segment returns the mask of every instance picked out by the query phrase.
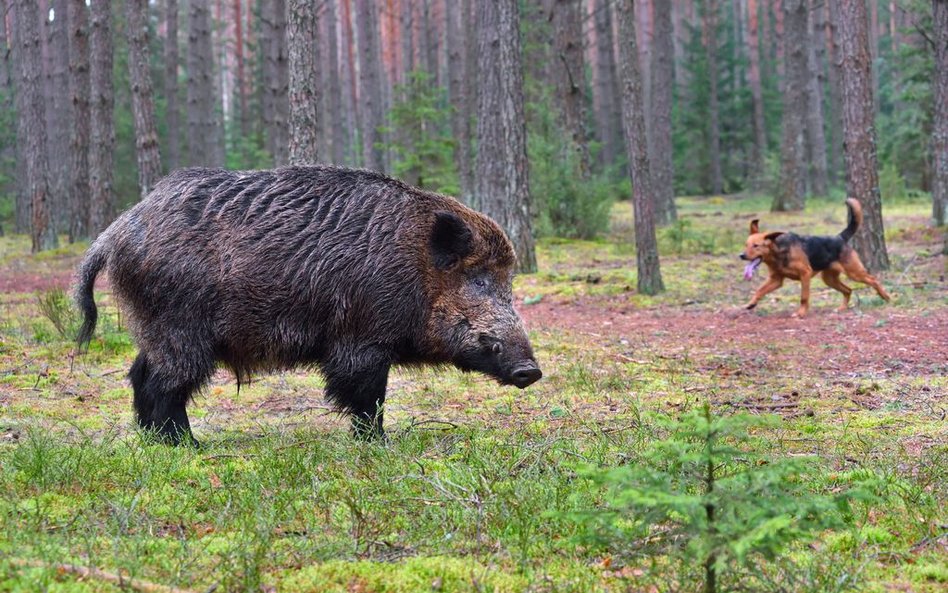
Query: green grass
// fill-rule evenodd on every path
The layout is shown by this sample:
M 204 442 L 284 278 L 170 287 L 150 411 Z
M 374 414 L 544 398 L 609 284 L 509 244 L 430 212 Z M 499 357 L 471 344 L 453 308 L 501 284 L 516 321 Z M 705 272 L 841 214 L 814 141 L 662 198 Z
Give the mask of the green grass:
M 663 436 L 655 414 L 674 417 L 708 400 L 723 415 L 759 402 L 797 402 L 780 424 L 757 433 L 753 446 L 772 456 L 815 456 L 818 470 L 805 485 L 813 493 L 833 492 L 870 474 L 880 486 L 876 503 L 859 505 L 849 528 L 824 532 L 815 544 L 792 549 L 793 573 L 767 573 L 798 591 L 846 590 L 931 592 L 945 590 L 948 524 L 948 447 L 946 366 L 904 370 L 895 351 L 885 373 L 862 367 L 831 372 L 795 368 L 796 344 L 786 330 L 750 352 L 730 345 L 703 349 L 662 324 L 616 336 L 606 327 L 625 310 L 663 316 L 698 314 L 718 321 L 694 335 L 713 339 L 749 292 L 736 259 L 750 218 L 761 217 L 763 228 L 836 233 L 846 222 L 841 201 L 812 203 L 806 213 L 770 215 L 766 196 L 742 200 L 681 198 L 678 210 L 687 221 L 684 241 L 662 237 L 662 267 L 668 292 L 653 298 L 636 294 L 629 205 L 616 205 L 611 236 L 597 241 L 542 240 L 539 274 L 517 278 L 516 296 L 544 306 L 584 306 L 577 318 L 596 325 L 571 329 L 534 328 L 531 335 L 546 377 L 523 392 L 504 389 L 485 379 L 451 370 L 395 371 L 386 416 L 391 438 L 385 443 L 364 443 L 349 437 L 345 422 L 325 406 L 320 377 L 301 371 L 257 377 L 238 391 L 232 377 L 222 371 L 190 408 L 201 450 L 154 446 L 132 429 L 131 394 L 124 375 L 136 351 L 107 293 L 98 294 L 100 325 L 88 353 L 75 357 L 72 346 L 40 311 L 36 290 L 0 294 L 0 591 L 121 591 L 101 579 L 77 578 L 54 568 L 58 564 L 80 565 L 190 590 L 317 592 L 698 590 L 693 572 L 657 556 L 636 557 L 586 544 L 570 513 L 602 504 L 605 493 L 578 473 L 581 466 L 636 464 L 649 443 Z M 928 204 L 911 202 L 885 206 L 894 269 L 882 277 L 898 298 L 885 308 L 861 286 L 857 310 L 825 322 L 838 299 L 830 290 L 814 287 L 814 320 L 844 328 L 868 316 L 871 327 L 884 330 L 906 316 L 922 320 L 945 315 L 944 260 L 935 255 L 940 237 L 926 230 Z M 33 259 L 22 237 L 0 237 L 0 273 L 27 270 L 67 279 L 81 246 Z M 785 287 L 755 313 L 758 327 L 782 321 L 796 298 L 796 287 Z M 827 341 L 825 357 L 844 356 L 851 346 Z M 24 567 L 25 559 L 49 565 Z

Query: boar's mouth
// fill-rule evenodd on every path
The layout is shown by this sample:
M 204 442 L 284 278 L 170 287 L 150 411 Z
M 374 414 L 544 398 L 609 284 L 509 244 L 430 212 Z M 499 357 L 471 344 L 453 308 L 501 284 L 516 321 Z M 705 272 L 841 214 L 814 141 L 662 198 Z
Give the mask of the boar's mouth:
M 497 380 L 500 384 L 524 389 L 542 378 L 542 373 L 531 352 L 517 353 L 509 351 L 518 349 L 505 348 L 502 341 L 482 334 L 478 339 L 479 345 L 476 349 L 461 354 L 454 362 L 457 367 L 465 371 L 474 371 L 486 374 Z

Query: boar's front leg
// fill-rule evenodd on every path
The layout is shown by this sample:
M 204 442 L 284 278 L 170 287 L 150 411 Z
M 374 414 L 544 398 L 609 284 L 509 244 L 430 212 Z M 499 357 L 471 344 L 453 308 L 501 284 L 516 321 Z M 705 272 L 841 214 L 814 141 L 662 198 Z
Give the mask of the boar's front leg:
M 323 371 L 326 377 L 326 395 L 330 401 L 351 415 L 351 425 L 354 436 L 365 439 L 384 437 L 383 418 L 383 409 L 388 375 L 391 364 L 390 358 L 380 351 L 372 349 L 353 352 L 339 352 L 323 365 Z
M 202 367 L 199 378 L 186 377 L 187 373 L 183 373 L 179 376 L 162 372 L 149 363 L 147 355 L 141 351 L 130 369 L 129 375 L 134 393 L 134 406 L 139 426 L 143 429 L 152 433 L 161 441 L 171 445 L 188 444 L 198 446 L 193 436 L 186 410 L 186 405 L 192 393 L 197 390 L 210 373 L 209 369 Z

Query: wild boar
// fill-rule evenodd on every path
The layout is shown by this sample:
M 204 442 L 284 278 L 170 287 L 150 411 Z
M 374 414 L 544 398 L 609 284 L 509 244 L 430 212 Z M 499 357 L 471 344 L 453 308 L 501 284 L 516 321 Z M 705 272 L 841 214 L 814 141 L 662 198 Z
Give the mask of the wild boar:
M 186 410 L 187 401 L 206 384 L 219 363 L 233 370 L 239 382 L 252 373 L 306 366 L 320 370 L 325 379 L 327 398 L 340 410 L 350 414 L 354 433 L 361 436 L 382 436 L 387 377 L 393 365 L 452 364 L 465 371 L 483 372 L 503 384 L 525 388 L 542 377 L 523 323 L 513 306 L 512 283 L 515 254 L 511 243 L 496 223 L 452 198 L 421 190 L 375 172 L 324 166 L 257 171 L 182 169 L 161 180 L 147 198 L 124 213 L 94 241 L 77 271 L 76 299 L 84 318 L 78 338 L 80 346 L 90 341 L 98 315 L 92 292 L 96 277 L 104 268 L 140 351 L 129 372 L 138 424 L 169 443 L 194 442 Z

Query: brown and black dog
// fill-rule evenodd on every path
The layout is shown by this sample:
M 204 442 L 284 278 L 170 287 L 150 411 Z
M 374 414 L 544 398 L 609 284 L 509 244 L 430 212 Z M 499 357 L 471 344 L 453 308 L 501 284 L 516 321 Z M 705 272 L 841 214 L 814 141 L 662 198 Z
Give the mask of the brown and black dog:
M 750 233 L 740 259 L 750 262 L 745 269 L 745 276 L 748 280 L 760 263 L 766 264 L 771 275 L 756 291 L 746 308 L 753 309 L 761 298 L 782 286 L 784 279 L 800 280 L 801 284 L 801 304 L 794 316 L 803 317 L 808 312 L 811 279 L 819 273 L 825 283 L 843 294 L 843 303 L 839 310 L 847 310 L 852 289 L 841 281 L 840 275 L 843 271 L 850 279 L 870 285 L 884 300 L 889 301 L 890 297 L 880 283 L 865 269 L 857 253 L 848 243 L 862 223 L 862 208 L 857 200 L 851 198 L 846 200 L 849 213 L 847 226 L 838 236 L 802 236 L 787 232 L 759 233 L 758 220 L 751 220 Z

